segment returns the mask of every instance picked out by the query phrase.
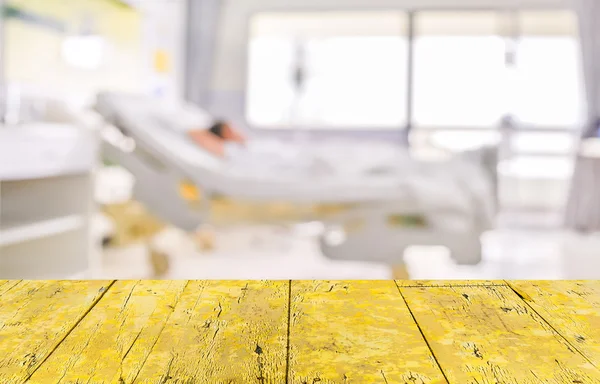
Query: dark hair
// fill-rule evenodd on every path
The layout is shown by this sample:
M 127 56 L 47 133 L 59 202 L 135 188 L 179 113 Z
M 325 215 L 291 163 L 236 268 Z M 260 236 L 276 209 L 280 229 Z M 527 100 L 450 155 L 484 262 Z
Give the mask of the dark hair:
M 219 137 L 223 139 L 224 137 L 224 129 L 226 124 L 223 120 L 219 120 L 215 122 L 215 124 L 208 131 Z

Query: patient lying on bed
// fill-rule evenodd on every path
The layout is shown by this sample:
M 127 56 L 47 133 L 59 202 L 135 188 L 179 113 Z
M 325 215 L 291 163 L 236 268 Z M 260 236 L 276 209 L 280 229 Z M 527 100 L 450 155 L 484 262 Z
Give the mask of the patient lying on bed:
M 205 111 L 190 105 L 175 105 L 173 109 L 162 106 L 154 111 L 160 119 L 164 121 L 165 125 L 183 133 L 199 147 L 215 156 L 223 159 L 231 170 L 247 175 L 260 176 L 271 176 L 276 174 L 282 177 L 297 178 L 301 176 L 313 177 L 318 176 L 330 177 L 334 175 L 338 177 L 346 176 L 353 177 L 369 175 L 385 175 L 394 174 L 404 179 L 424 178 L 432 178 L 427 175 L 434 170 L 445 174 L 449 173 L 447 169 L 421 164 L 410 157 L 406 149 L 388 145 L 376 145 L 368 142 L 327 144 L 312 143 L 308 147 L 295 145 L 278 141 L 261 139 L 257 140 L 248 139 L 228 122 L 215 120 Z
M 215 119 L 209 114 L 203 110 L 193 105 L 186 103 L 174 103 L 162 102 L 152 106 L 153 108 L 152 113 L 164 126 L 183 133 L 197 145 L 206 151 L 218 157 L 225 158 L 230 150 L 227 148 L 234 147 L 242 147 L 246 146 L 247 138 L 227 121 Z
M 189 138 L 198 146 L 204 150 L 222 159 L 239 171 L 257 176 L 261 174 L 269 175 L 276 174 L 298 177 L 304 175 L 312 177 L 317 176 L 330 176 L 334 174 L 352 173 L 353 174 L 365 172 L 382 164 L 396 163 L 402 153 L 396 147 L 391 161 L 389 151 L 391 147 L 371 148 L 367 145 L 358 144 L 359 152 L 348 143 L 344 145 L 337 145 L 335 149 L 329 145 L 324 149 L 315 143 L 307 148 L 275 140 L 250 140 L 226 121 L 214 120 L 202 110 L 183 107 L 175 113 L 169 111 L 164 118 L 177 116 L 176 128 L 184 131 Z M 339 160 L 333 152 L 343 154 Z M 363 152 L 370 149 L 369 153 Z
M 234 145 L 241 146 L 245 145 L 247 139 L 245 136 L 233 128 L 229 123 L 222 121 L 216 121 L 210 129 L 193 129 L 187 132 L 188 134 L 193 141 L 201 147 L 213 154 L 220 157 L 225 157 L 228 151 L 227 148 Z

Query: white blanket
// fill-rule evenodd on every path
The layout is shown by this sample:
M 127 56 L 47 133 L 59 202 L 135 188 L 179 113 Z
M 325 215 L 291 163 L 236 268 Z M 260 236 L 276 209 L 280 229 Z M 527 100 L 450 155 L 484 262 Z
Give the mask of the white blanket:
M 411 157 L 406 149 L 399 147 L 385 144 L 362 142 L 358 143 L 342 142 L 299 146 L 278 142 L 274 140 L 250 141 L 246 147 L 232 146 L 227 149 L 227 167 L 229 172 L 250 176 L 254 178 L 300 180 L 313 183 L 319 180 L 365 180 L 374 175 L 393 178 L 402 186 L 403 191 L 408 191 L 415 204 L 424 212 L 434 214 L 445 215 L 448 211 L 473 213 L 480 217 L 483 225 L 492 225 L 495 207 L 493 184 L 489 172 L 473 153 L 468 156 L 457 155 L 454 159 L 444 162 L 422 162 Z
M 312 179 L 319 178 L 353 178 L 380 173 L 397 173 L 398 169 L 411 160 L 405 150 L 399 147 L 374 143 L 350 143 L 352 142 L 302 145 L 296 145 L 273 140 L 250 140 L 246 146 L 241 146 L 237 144 L 228 144 L 226 148 L 226 158 L 228 165 L 232 169 L 259 177 L 265 175 L 299 178 L 307 177 Z

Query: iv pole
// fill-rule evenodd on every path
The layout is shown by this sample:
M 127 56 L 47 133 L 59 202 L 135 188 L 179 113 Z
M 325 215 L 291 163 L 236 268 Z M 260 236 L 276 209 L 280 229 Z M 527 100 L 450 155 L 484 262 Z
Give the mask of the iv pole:
M 303 96 L 306 78 L 305 59 L 305 51 L 303 42 L 299 39 L 296 39 L 295 46 L 295 57 L 292 71 L 294 92 L 290 110 L 290 117 L 289 124 L 291 129 L 294 134 L 294 141 L 300 145 L 305 144 L 307 138 L 301 126 L 296 120 L 299 116 L 300 106 Z

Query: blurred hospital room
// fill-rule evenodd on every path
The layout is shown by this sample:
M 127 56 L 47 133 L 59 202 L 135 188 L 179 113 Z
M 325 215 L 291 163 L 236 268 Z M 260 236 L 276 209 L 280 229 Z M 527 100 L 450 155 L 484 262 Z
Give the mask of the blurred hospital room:
M 600 4 L 593 0 L 0 0 L 0 117 L 0 279 L 424 279 L 600 279 L 600 44 Z

